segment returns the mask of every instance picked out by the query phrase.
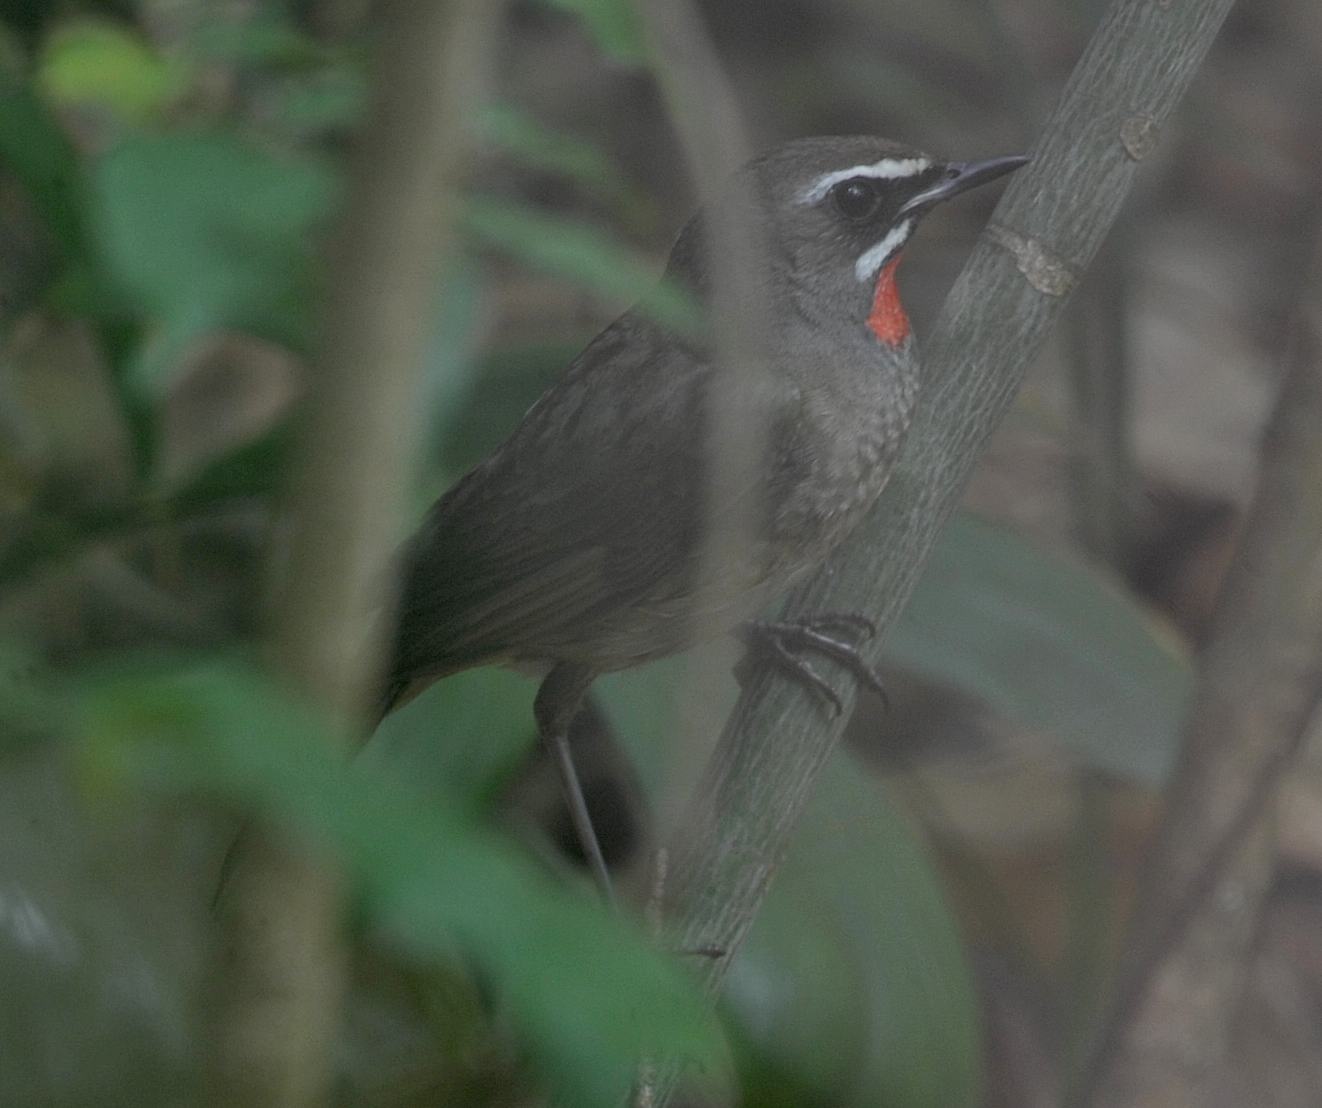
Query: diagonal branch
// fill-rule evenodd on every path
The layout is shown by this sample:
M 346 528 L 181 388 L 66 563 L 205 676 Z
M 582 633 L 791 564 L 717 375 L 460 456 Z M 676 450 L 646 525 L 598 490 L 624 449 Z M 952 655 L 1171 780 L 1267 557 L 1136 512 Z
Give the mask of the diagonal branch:
M 791 597 L 790 612 L 859 610 L 887 625 L 902 607 L 987 438 L 1009 408 L 1029 363 L 1118 213 L 1141 160 L 1155 147 L 1159 131 L 1189 83 L 1231 6 L 1231 0 L 1185 4 L 1116 0 L 1084 53 L 1040 142 L 1033 165 L 1016 176 L 950 297 L 926 351 L 924 395 L 895 477 L 873 512 L 824 570 Z M 670 912 L 676 948 L 717 947 L 726 953 L 700 968 L 710 988 L 717 988 L 753 920 L 815 778 L 838 739 L 845 717 L 829 722 L 810 698 L 766 672 L 755 676 L 732 714 L 688 820 L 671 850 Z

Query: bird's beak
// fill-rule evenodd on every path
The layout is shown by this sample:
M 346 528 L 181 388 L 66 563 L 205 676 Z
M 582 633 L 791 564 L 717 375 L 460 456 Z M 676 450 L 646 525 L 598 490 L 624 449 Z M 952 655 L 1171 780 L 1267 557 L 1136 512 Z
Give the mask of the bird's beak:
M 1032 160 L 1026 156 L 1008 156 L 976 162 L 950 163 L 945 168 L 942 178 L 935 184 L 912 198 L 900 208 L 897 217 L 919 215 L 924 214 L 934 206 L 966 191 L 996 179 L 1020 168 Z

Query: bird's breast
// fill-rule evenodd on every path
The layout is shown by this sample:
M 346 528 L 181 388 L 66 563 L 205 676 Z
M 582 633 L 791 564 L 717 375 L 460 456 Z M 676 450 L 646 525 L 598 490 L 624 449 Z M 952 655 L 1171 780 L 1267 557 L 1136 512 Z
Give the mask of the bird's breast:
M 879 365 L 860 359 L 837 370 L 834 379 L 805 385 L 802 417 L 806 423 L 802 438 L 811 446 L 799 485 L 785 497 L 777 530 L 789 546 L 802 548 L 805 558 L 823 558 L 848 533 L 877 498 L 888 481 L 911 420 L 918 391 L 917 365 L 906 349 L 904 357 L 885 358 Z

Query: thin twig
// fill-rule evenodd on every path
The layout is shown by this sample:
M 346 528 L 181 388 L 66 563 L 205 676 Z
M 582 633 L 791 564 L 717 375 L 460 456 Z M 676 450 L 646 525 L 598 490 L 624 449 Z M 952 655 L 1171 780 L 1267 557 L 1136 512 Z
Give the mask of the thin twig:
M 1305 320 L 1265 443 L 1259 489 L 1223 591 L 1198 680 L 1163 821 L 1135 908 L 1120 984 L 1080 1103 L 1115 1106 L 1143 1103 L 1208 1103 L 1224 1077 L 1225 1053 L 1248 964 L 1251 944 L 1274 869 L 1273 819 L 1277 794 L 1322 699 L 1322 435 L 1322 333 L 1318 320 Z M 1316 281 L 1303 302 L 1315 301 Z
M 663 931 L 663 917 L 665 890 L 668 874 L 668 853 L 663 846 L 652 853 L 651 881 L 645 911 L 645 921 L 650 935 L 654 941 L 660 941 Z M 658 1072 L 656 1060 L 646 1056 L 640 1064 L 632 1101 L 632 1108 L 655 1108 L 656 1100 Z
M 790 599 L 789 614 L 847 610 L 866 612 L 884 628 L 902 607 L 985 442 L 1012 402 L 1025 370 L 1120 209 L 1141 160 L 1154 148 L 1160 128 L 1183 93 L 1231 6 L 1231 0 L 1182 5 L 1116 0 L 1088 46 L 1040 142 L 1033 165 L 1016 177 L 953 291 L 926 352 L 924 393 L 896 473 L 878 505 L 827 566 Z M 671 855 L 670 907 L 676 948 L 716 947 L 725 954 L 698 967 L 710 988 L 717 988 L 749 928 L 818 772 L 834 748 L 845 719 L 828 720 L 813 701 L 770 673 L 760 673 L 746 687 Z
M 404 2 L 383 6 L 373 108 L 359 137 L 347 203 L 328 263 L 329 281 L 321 337 L 289 498 L 290 540 L 273 607 L 272 658 L 294 691 L 341 723 L 344 742 L 365 729 L 377 669 L 378 613 L 386 606 L 386 571 L 402 518 L 401 508 L 412 452 L 416 380 L 454 207 L 452 186 L 464 145 L 462 114 L 499 5 L 480 0 L 428 4 Z M 268 830 L 254 830 L 239 848 L 222 909 L 225 932 L 212 1034 L 208 1091 L 215 1102 L 231 1105 L 293 1106 L 321 1102 L 329 1088 L 331 1047 L 337 1031 L 344 973 L 337 880 L 329 867 Z

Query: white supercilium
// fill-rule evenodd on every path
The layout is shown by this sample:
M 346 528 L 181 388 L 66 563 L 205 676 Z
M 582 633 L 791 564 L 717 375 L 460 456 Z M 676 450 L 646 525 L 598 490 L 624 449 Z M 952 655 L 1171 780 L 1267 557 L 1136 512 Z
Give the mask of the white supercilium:
M 871 164 L 856 166 L 827 173 L 821 176 L 800 195 L 800 202 L 804 204 L 816 203 L 824 197 L 835 184 L 857 177 L 892 180 L 915 176 L 930 168 L 932 163 L 926 157 L 913 158 L 887 158 Z

